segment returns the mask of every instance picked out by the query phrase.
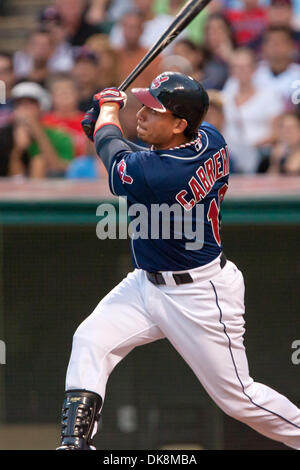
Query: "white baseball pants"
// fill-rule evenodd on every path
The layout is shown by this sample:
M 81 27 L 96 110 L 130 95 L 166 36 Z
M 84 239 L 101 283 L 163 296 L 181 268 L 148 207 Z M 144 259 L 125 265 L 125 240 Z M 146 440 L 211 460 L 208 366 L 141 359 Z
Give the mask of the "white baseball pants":
M 226 414 L 248 425 L 261 434 L 295 449 L 300 449 L 300 410 L 285 397 L 267 386 L 256 382 L 249 376 L 248 364 L 243 342 L 244 326 L 244 282 L 242 274 L 232 262 L 228 261 L 223 269 L 220 268 L 220 260 L 218 258 L 208 265 L 188 271 L 194 279 L 193 283 L 176 285 L 170 273 L 163 273 L 167 285 L 157 286 L 151 283 L 143 270 L 136 270 L 130 274 L 101 301 L 90 316 L 79 326 L 74 335 L 72 351 L 66 377 L 66 390 L 75 389 L 85 389 L 98 393 L 104 400 L 107 380 L 114 367 L 135 347 L 166 337 L 194 372 L 204 388 L 214 401 Z

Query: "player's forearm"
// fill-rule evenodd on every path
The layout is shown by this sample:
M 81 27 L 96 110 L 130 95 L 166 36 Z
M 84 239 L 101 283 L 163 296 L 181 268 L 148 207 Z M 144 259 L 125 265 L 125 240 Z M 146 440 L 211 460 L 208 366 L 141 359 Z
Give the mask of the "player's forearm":
M 101 107 L 99 116 L 95 126 L 94 141 L 97 154 L 100 157 L 108 172 L 117 153 L 123 150 L 129 150 L 129 148 L 124 141 L 119 118 L 119 105 L 115 103 L 106 103 Z
M 94 136 L 95 147 L 98 156 L 99 156 L 107 170 L 109 173 L 114 160 L 125 152 L 131 152 L 132 150 L 124 138 L 121 129 L 115 125 L 110 125 L 108 124 L 98 128 Z
M 113 124 L 120 128 L 121 128 L 121 126 L 119 118 L 119 105 L 115 103 L 106 103 L 101 106 L 101 107 L 99 116 L 95 126 L 95 132 L 106 124 Z

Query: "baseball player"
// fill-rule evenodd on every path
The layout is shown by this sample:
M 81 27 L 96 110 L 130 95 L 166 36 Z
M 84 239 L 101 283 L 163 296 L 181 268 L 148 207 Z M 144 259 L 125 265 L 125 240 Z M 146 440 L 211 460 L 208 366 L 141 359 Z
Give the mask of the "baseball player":
M 149 89 L 132 89 L 142 106 L 137 115 L 137 134 L 150 148 L 134 146 L 124 138 L 119 120 L 119 110 L 126 105 L 126 95 L 115 88 L 103 90 L 94 97 L 94 110 L 86 115 L 83 125 L 87 123 L 96 131 L 88 136 L 94 140 L 97 152 L 107 169 L 110 189 L 114 195 L 127 197 L 129 207 L 136 203 L 144 204 L 150 215 L 152 205 L 179 206 L 182 215 L 190 214 L 193 224 L 199 223 L 196 207 L 202 207 L 203 241 L 195 249 L 187 248 L 188 236 L 184 234 L 179 237 L 175 224 L 177 216 L 170 211 L 171 237 L 131 237 L 131 248 L 134 270 L 101 301 L 92 313 L 76 330 L 66 377 L 66 389 L 62 412 L 62 428 L 60 449 L 67 450 L 93 449 L 92 439 L 97 431 L 97 423 L 105 396 L 107 380 L 115 366 L 134 348 L 166 337 L 194 372 L 204 388 L 215 402 L 226 414 L 243 422 L 267 437 L 281 442 L 294 449 L 300 449 L 300 410 L 286 398 L 267 386 L 256 382 L 250 377 L 243 340 L 244 330 L 244 283 L 242 274 L 233 262 L 227 260 L 223 253 L 220 233 L 221 205 L 228 187 L 229 155 L 225 140 L 213 126 L 203 121 L 209 104 L 207 93 L 197 81 L 180 73 L 166 72 L 154 79 Z M 150 236 L 152 219 L 148 216 Z

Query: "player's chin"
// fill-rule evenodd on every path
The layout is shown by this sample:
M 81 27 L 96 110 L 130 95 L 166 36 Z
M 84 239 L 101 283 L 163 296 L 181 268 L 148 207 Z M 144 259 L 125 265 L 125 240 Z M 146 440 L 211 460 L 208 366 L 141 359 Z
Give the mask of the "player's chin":
M 149 137 L 146 130 L 142 128 L 139 126 L 137 126 L 137 134 L 138 138 L 144 141 L 144 142 L 148 142 Z

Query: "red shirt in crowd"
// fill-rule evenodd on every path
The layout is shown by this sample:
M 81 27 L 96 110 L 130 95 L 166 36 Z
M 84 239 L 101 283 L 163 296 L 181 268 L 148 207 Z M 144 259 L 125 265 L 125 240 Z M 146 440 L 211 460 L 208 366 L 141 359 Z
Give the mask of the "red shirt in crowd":
M 267 12 L 266 8 L 259 7 L 246 10 L 234 10 L 229 9 L 226 14 L 227 19 L 231 25 L 237 46 L 244 46 L 250 42 L 253 41 L 262 34 L 268 25 Z
M 78 112 L 71 117 L 62 117 L 53 112 L 51 112 L 44 115 L 43 120 L 43 124 L 49 127 L 52 127 L 60 129 L 70 134 L 72 138 L 74 144 L 75 156 L 86 155 L 86 137 L 82 130 L 81 125 L 81 121 L 84 117 L 84 113 Z

